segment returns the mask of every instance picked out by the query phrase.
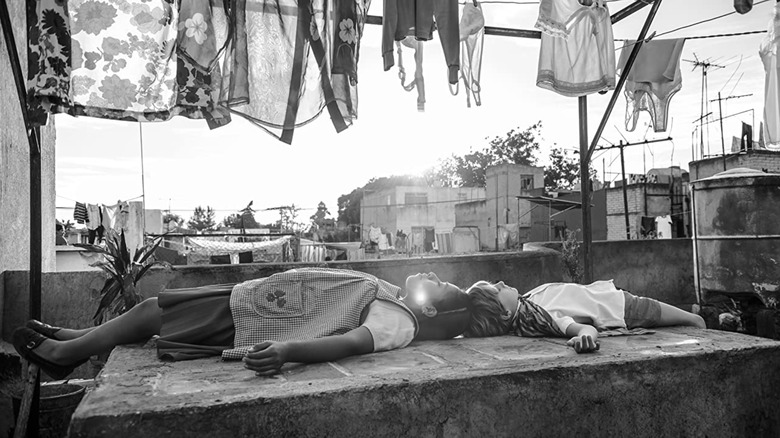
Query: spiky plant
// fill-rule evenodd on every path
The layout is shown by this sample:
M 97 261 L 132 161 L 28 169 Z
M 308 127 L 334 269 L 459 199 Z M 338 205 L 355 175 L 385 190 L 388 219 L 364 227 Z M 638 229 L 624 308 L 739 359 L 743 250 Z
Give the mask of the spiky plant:
M 97 267 L 109 275 L 100 293 L 100 302 L 93 318 L 95 324 L 99 325 L 131 309 L 143 298 L 137 290 L 137 283 L 148 271 L 154 265 L 170 266 L 167 262 L 154 260 L 153 254 L 162 241 L 160 237 L 147 241 L 144 245 L 137 249 L 132 257 L 126 243 L 124 231 L 118 233 L 113 230 L 108 230 L 105 237 L 105 247 L 91 244 L 77 244 L 73 245 L 86 249 L 85 251 L 104 255 L 99 261 L 90 264 L 90 266 Z

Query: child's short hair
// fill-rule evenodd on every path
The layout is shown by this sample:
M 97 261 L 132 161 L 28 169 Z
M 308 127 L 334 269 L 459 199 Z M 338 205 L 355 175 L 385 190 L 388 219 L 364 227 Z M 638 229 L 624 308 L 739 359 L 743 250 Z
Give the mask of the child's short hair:
M 492 291 L 483 288 L 484 282 L 478 282 L 466 291 L 470 300 L 471 318 L 468 325 L 463 333 L 465 337 L 481 337 L 500 336 L 509 332 L 511 325 L 511 319 L 505 317 L 506 311 L 498 298 L 498 295 Z
M 439 300 L 431 302 L 429 307 L 425 309 L 419 309 L 415 306 L 410 306 L 410 309 L 417 319 L 420 329 L 416 339 L 421 340 L 435 339 L 439 340 L 452 338 L 462 334 L 470 320 L 470 305 L 469 298 L 464 291 L 455 285 L 450 284 Z

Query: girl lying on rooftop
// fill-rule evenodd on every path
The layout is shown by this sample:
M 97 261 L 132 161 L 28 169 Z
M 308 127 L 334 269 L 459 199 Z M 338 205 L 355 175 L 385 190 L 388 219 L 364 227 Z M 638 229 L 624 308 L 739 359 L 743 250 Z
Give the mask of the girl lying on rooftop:
M 556 283 L 544 284 L 521 296 L 516 289 L 506 285 L 502 282 L 494 283 L 479 281 L 467 290 L 471 305 L 471 320 L 463 335 L 469 337 L 483 337 L 504 335 L 510 333 L 520 336 L 545 336 L 570 338 L 566 345 L 572 346 L 578 353 L 592 352 L 599 349 L 598 334 L 600 330 L 619 328 L 648 328 L 662 326 L 682 325 L 707 328 L 702 317 L 650 298 L 638 297 L 616 288 L 611 280 L 595 282 L 587 286 L 571 283 Z
M 469 320 L 468 296 L 456 286 L 442 281 L 433 273 L 408 276 L 403 289 L 371 275 L 356 271 L 314 268 L 300 268 L 234 285 L 219 285 L 162 291 L 157 298 L 149 298 L 120 316 L 99 326 L 85 329 L 70 329 L 54 327 L 32 320 L 13 333 L 13 344 L 22 357 L 39 365 L 44 372 L 55 379 L 62 379 L 91 356 L 122 344 L 142 342 L 154 335 L 161 335 L 157 340 L 158 356 L 165 360 L 184 360 L 219 355 L 224 359 L 243 360 L 245 367 L 264 377 L 277 373 L 286 362 L 320 362 L 337 360 L 348 356 L 405 347 L 413 340 L 446 339 L 461 335 Z

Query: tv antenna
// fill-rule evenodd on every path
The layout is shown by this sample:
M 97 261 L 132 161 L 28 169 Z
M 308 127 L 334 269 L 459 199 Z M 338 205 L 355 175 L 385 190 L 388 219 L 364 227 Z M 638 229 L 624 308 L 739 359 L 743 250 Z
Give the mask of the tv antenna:
M 702 74 L 701 87 L 700 122 L 705 118 L 705 113 L 711 113 L 709 109 L 708 90 L 708 71 L 712 68 L 725 68 L 725 66 L 712 63 L 709 59 L 702 60 L 693 52 L 694 60 L 683 60 L 686 62 L 692 63 L 693 67 L 692 71 L 694 71 L 698 68 L 701 68 Z M 700 134 L 700 145 L 701 157 L 704 156 L 704 134 L 703 130 Z M 707 127 L 708 149 L 709 154 L 709 126 Z

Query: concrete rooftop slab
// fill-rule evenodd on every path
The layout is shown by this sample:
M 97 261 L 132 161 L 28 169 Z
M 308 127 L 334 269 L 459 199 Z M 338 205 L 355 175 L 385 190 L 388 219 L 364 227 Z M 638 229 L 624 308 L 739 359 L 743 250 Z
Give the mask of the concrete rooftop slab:
M 85 397 L 72 418 L 70 433 L 72 437 L 187 436 L 231 437 L 238 436 L 538 436 L 780 436 L 780 342 L 727 332 L 678 327 L 659 329 L 652 335 L 601 338 L 601 351 L 580 355 L 565 345 L 565 339 L 505 337 L 419 342 L 400 350 L 352 357 L 333 363 L 286 365 L 282 374 L 272 378 L 259 377 L 236 362 L 224 362 L 217 358 L 173 363 L 159 361 L 151 346 L 118 346 L 97 381 L 97 388 Z

